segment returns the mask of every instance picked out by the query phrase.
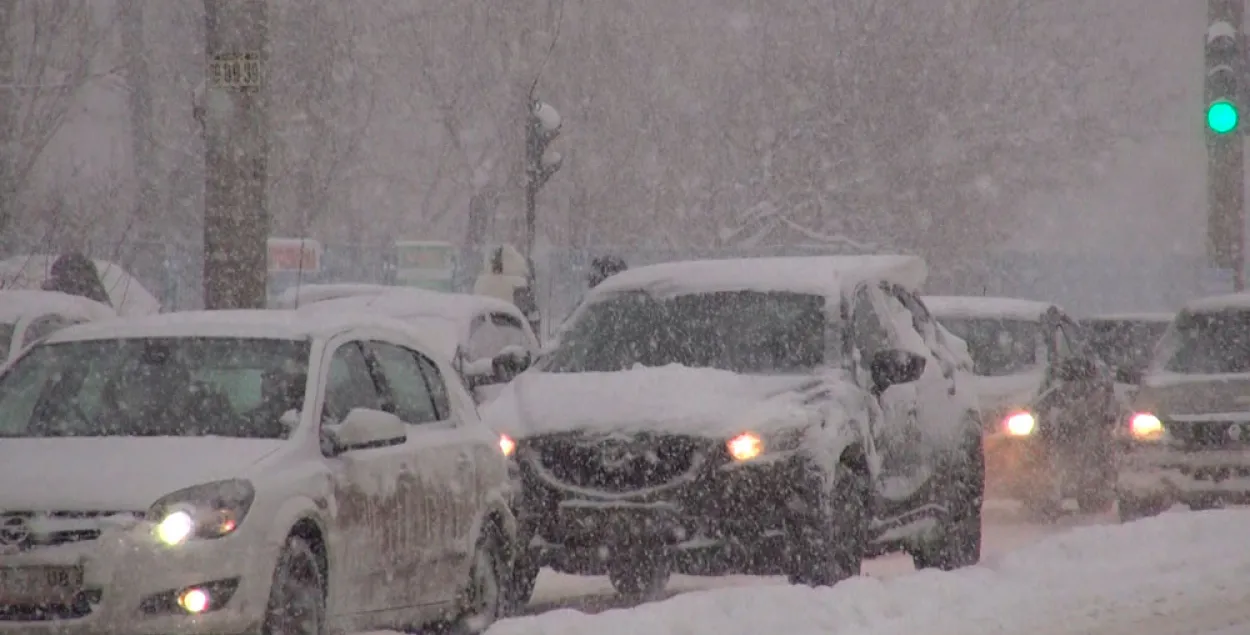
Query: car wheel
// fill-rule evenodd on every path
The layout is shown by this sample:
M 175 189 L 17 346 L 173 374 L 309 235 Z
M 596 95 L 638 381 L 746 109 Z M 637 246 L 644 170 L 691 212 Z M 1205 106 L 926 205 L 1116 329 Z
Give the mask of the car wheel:
M 1117 511 L 1121 523 L 1126 523 L 1161 514 L 1170 506 L 1167 500 L 1160 497 L 1136 497 L 1120 495 L 1117 500 Z
M 290 537 L 280 555 L 271 586 L 263 628 L 264 635 L 319 635 L 323 632 L 325 620 L 325 608 L 324 581 L 313 550 L 305 540 Z
M 512 614 L 518 611 L 529 603 L 532 597 L 540 571 L 540 567 L 534 559 L 527 555 L 519 555 L 514 565 L 508 590 L 508 613 Z
M 790 583 L 812 586 L 832 586 L 838 582 L 860 574 L 870 529 L 872 488 L 869 475 L 863 467 L 839 465 L 838 479 L 832 491 L 823 496 L 812 513 L 800 518 L 791 519 L 787 526 L 788 558 L 788 578 Z
M 962 462 L 952 465 L 942 478 L 940 485 L 941 498 L 949 511 L 941 520 L 935 537 L 911 551 L 916 569 L 933 568 L 949 571 L 977 564 L 980 560 L 982 541 L 982 512 L 985 484 L 985 465 L 981 439 L 979 434 L 970 444 Z
M 663 593 L 671 575 L 671 564 L 666 556 L 656 550 L 641 550 L 614 555 L 607 568 L 609 580 L 617 593 L 628 598 L 641 599 L 655 599 Z
M 475 549 L 470 574 L 469 584 L 462 597 L 460 614 L 452 630 L 456 634 L 477 634 L 483 632 L 503 616 L 507 605 L 507 583 L 509 576 L 507 561 L 503 556 L 502 543 L 496 532 L 488 528 L 484 532 Z

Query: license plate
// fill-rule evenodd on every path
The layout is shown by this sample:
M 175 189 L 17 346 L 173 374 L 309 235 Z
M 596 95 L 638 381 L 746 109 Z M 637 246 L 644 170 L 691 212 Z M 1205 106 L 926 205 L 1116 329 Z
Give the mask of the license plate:
M 81 588 L 83 580 L 82 570 L 78 567 L 50 566 L 33 566 L 31 567 L 0 567 L 0 597 L 8 604 L 55 604 L 70 603 Z

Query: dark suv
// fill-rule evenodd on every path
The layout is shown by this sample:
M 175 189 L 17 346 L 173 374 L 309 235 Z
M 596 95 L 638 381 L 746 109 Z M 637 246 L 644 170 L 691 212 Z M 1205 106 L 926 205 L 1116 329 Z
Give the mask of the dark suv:
M 594 289 L 558 335 L 556 346 L 482 411 L 484 421 L 517 441 L 513 455 L 523 479 L 517 511 L 526 550 L 517 563 L 516 601 L 526 600 L 541 565 L 571 574 L 607 575 L 620 593 L 647 596 L 662 589 L 671 573 L 785 575 L 794 583 L 825 586 L 859 573 L 862 558 L 892 550 L 907 550 L 919 567 L 959 568 L 979 561 L 983 472 L 979 420 L 972 392 L 960 384 L 959 363 L 914 291 L 924 278 L 924 261 L 903 255 L 683 262 L 643 267 L 618 274 Z

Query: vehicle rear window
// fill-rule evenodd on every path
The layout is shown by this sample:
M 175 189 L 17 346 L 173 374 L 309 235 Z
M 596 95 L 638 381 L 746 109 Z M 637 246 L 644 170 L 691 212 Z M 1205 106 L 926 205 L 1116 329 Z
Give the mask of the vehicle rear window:
M 1136 371 L 1142 371 L 1148 366 L 1156 345 L 1168 326 L 1167 322 L 1132 320 L 1091 320 L 1082 322 L 1088 335 L 1088 340 L 1098 356 L 1112 367 Z
M 1013 319 L 981 318 L 942 318 L 937 320 L 949 331 L 966 342 L 969 354 L 974 361 L 974 374 L 981 376 L 1005 376 L 1029 372 L 1040 367 L 1045 360 L 1045 347 L 1040 323 L 1036 321 Z
M 1163 336 L 1156 356 L 1157 368 L 1165 372 L 1188 374 L 1215 374 L 1250 373 L 1250 312 L 1241 308 L 1197 313 L 1182 312 Z

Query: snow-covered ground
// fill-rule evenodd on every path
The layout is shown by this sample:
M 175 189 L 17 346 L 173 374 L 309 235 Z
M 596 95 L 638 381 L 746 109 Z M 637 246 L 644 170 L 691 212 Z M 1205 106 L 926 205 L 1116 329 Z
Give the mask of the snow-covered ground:
M 501 622 L 488 631 L 490 635 L 605 635 L 643 633 L 650 635 L 754 635 L 765 632 L 780 635 L 887 634 L 964 635 L 968 633 L 1142 635 L 1221 634 L 1250 631 L 1250 549 L 1246 549 L 1246 530 L 1250 525 L 1250 510 L 1171 513 L 1130 524 L 1078 527 L 1016 550 L 988 557 L 981 566 L 950 573 L 927 571 L 906 575 L 856 578 L 832 588 L 815 589 L 768 583 L 685 593 L 661 602 L 591 615 L 566 609 Z

